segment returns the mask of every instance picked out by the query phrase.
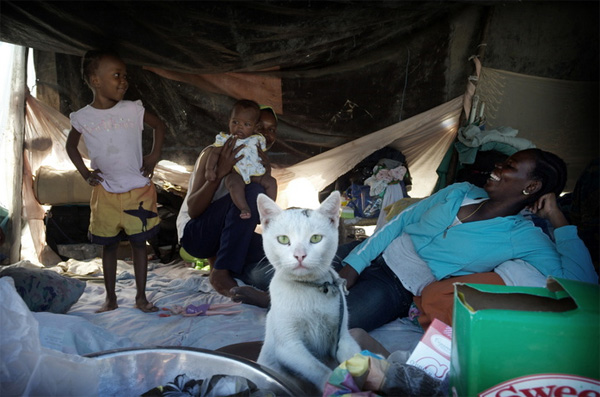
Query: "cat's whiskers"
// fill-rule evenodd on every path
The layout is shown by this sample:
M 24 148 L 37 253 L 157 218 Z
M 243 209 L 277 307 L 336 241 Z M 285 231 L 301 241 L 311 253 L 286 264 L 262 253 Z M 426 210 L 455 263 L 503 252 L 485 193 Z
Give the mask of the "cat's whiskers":
M 275 272 L 275 268 L 273 267 L 272 267 L 265 271 L 266 274 L 269 275 Z
M 265 270 L 266 275 L 269 275 L 275 272 L 275 268 L 272 266 Z M 265 254 L 259 261 L 259 263 L 264 261 L 265 260 L 269 261 Z

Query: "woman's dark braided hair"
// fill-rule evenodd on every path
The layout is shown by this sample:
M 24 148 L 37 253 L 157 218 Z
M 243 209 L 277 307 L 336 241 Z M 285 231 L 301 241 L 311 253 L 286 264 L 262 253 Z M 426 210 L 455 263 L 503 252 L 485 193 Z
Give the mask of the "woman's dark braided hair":
M 561 158 L 554 154 L 537 148 L 525 150 L 534 156 L 535 164 L 534 168 L 530 175 L 530 178 L 541 182 L 542 186 L 540 190 L 531 196 L 528 201 L 531 203 L 535 202 L 539 197 L 551 192 L 555 193 L 557 199 L 565 188 L 567 177 L 567 168 L 566 164 Z
M 82 59 L 81 66 L 81 74 L 83 79 L 91 89 L 90 81 L 90 77 L 97 69 L 99 65 L 99 61 L 106 56 L 111 56 L 120 59 L 120 57 L 115 51 L 111 50 L 88 50 Z

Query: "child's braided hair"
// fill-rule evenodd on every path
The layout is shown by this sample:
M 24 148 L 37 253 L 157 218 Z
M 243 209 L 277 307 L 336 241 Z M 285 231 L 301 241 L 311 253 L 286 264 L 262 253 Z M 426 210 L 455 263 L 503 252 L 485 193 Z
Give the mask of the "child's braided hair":
M 99 61 L 106 56 L 111 56 L 120 59 L 120 57 L 115 51 L 111 50 L 88 50 L 82 59 L 81 66 L 81 74 L 83 79 L 86 83 L 91 89 L 90 80 L 90 76 L 94 74 L 97 69 L 99 65 Z

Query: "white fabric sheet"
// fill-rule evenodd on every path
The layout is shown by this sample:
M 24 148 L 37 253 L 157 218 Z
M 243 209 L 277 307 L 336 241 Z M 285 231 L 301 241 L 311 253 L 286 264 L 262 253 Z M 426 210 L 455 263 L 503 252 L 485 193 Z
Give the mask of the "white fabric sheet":
M 105 313 L 95 313 L 105 299 L 103 283 L 88 281 L 84 294 L 67 314 L 79 316 L 121 338 L 128 338 L 136 345 L 149 347 L 158 346 L 184 346 L 213 349 L 234 343 L 262 340 L 264 335 L 264 319 L 266 311 L 260 308 L 243 304 L 243 312 L 229 316 L 220 315 L 210 316 L 184 317 L 179 314 L 161 318 L 159 314 L 169 314 L 169 311 L 160 310 L 154 313 L 144 313 L 134 307 L 135 295 L 136 291 L 133 267 L 125 261 L 118 261 L 117 290 L 119 308 Z M 213 290 L 206 276 L 182 262 L 169 264 L 150 263 L 146 289 L 147 298 L 159 308 L 172 308 L 176 305 L 185 306 L 192 304 L 229 302 L 229 300 Z M 92 271 L 92 264 L 101 269 L 101 259 L 92 260 L 86 272 Z M 70 261 L 71 265 L 77 265 L 78 261 Z M 240 310 L 235 307 L 226 310 Z M 68 272 L 74 270 L 69 266 Z
M 101 278 L 102 274 L 101 260 L 78 261 L 72 259 L 57 266 L 53 270 L 66 274 L 75 275 L 88 282 L 83 295 L 71 308 L 67 314 L 33 313 L 38 323 L 41 346 L 69 354 L 81 355 L 121 348 L 134 347 L 180 346 L 210 349 L 217 349 L 231 344 L 264 340 L 266 309 L 244 304 L 220 310 L 243 311 L 237 314 L 189 317 L 173 314 L 169 317 L 159 316 L 170 312 L 162 310 L 154 313 L 144 313 L 133 307 L 136 290 L 133 267 L 125 261 L 118 260 L 116 292 L 118 297 L 119 308 L 105 313 L 95 313 L 105 300 L 105 289 Z M 176 305 L 231 302 L 211 287 L 206 275 L 181 261 L 168 264 L 150 262 L 146 290 L 148 299 L 160 308 L 171 308 Z M 370 333 L 389 350 L 412 350 L 422 335 L 422 329 L 407 320 L 399 319 Z M 21 266 L 32 266 L 29 262 L 23 261 Z

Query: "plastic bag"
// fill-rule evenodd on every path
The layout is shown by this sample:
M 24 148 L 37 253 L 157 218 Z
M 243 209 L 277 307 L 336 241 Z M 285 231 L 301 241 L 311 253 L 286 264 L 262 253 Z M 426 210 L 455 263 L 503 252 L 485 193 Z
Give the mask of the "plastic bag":
M 42 395 L 67 396 L 96 395 L 98 388 L 98 370 L 97 363 L 92 359 L 63 353 L 42 347 L 40 342 L 38 324 L 22 298 L 17 294 L 12 277 L 0 277 L 0 318 L 2 318 L 2 327 L 0 327 L 0 396 L 31 396 Z
M 388 358 L 389 368 L 386 374 L 386 378 L 380 390 L 384 395 L 405 396 L 423 396 L 440 397 L 450 395 L 449 380 L 449 376 L 446 376 L 443 381 L 433 377 L 421 368 L 406 364 L 406 355 L 400 352 L 396 355 L 394 351 Z
M 368 350 L 364 350 L 339 365 L 331 374 L 328 381 L 325 386 L 323 396 L 330 397 L 338 396 L 357 395 L 364 397 L 374 397 L 378 395 L 375 392 L 379 390 L 385 380 L 385 374 L 388 370 L 389 364 L 383 357 L 370 352 Z
M 193 379 L 184 374 L 181 374 L 175 377 L 174 381 L 162 386 L 154 388 L 142 394 L 141 396 L 179 396 L 202 397 L 236 396 L 257 397 L 275 397 L 275 392 L 268 390 L 261 390 L 250 380 L 241 376 L 231 375 L 214 375 L 205 379 Z
M 450 391 L 449 384 L 449 376 L 442 380 L 431 377 L 426 371 L 414 366 L 405 364 L 410 352 L 400 351 L 392 353 L 387 359 L 365 350 L 342 363 L 334 370 L 325 386 L 323 397 L 350 396 L 373 397 L 382 395 L 389 396 L 428 396 L 435 397 L 448 396 Z
M 347 206 L 354 209 L 354 214 L 356 217 L 367 218 L 375 218 L 379 216 L 382 204 L 382 197 L 370 195 L 370 188 L 369 186 L 354 184 L 354 183 L 346 190 L 345 194 L 349 201 Z
M 391 185 L 386 188 L 383 198 L 382 206 L 376 225 L 376 231 L 382 227 L 387 223 L 386 219 L 387 215 L 385 208 L 403 198 L 406 197 L 405 189 L 403 189 L 403 183 Z

